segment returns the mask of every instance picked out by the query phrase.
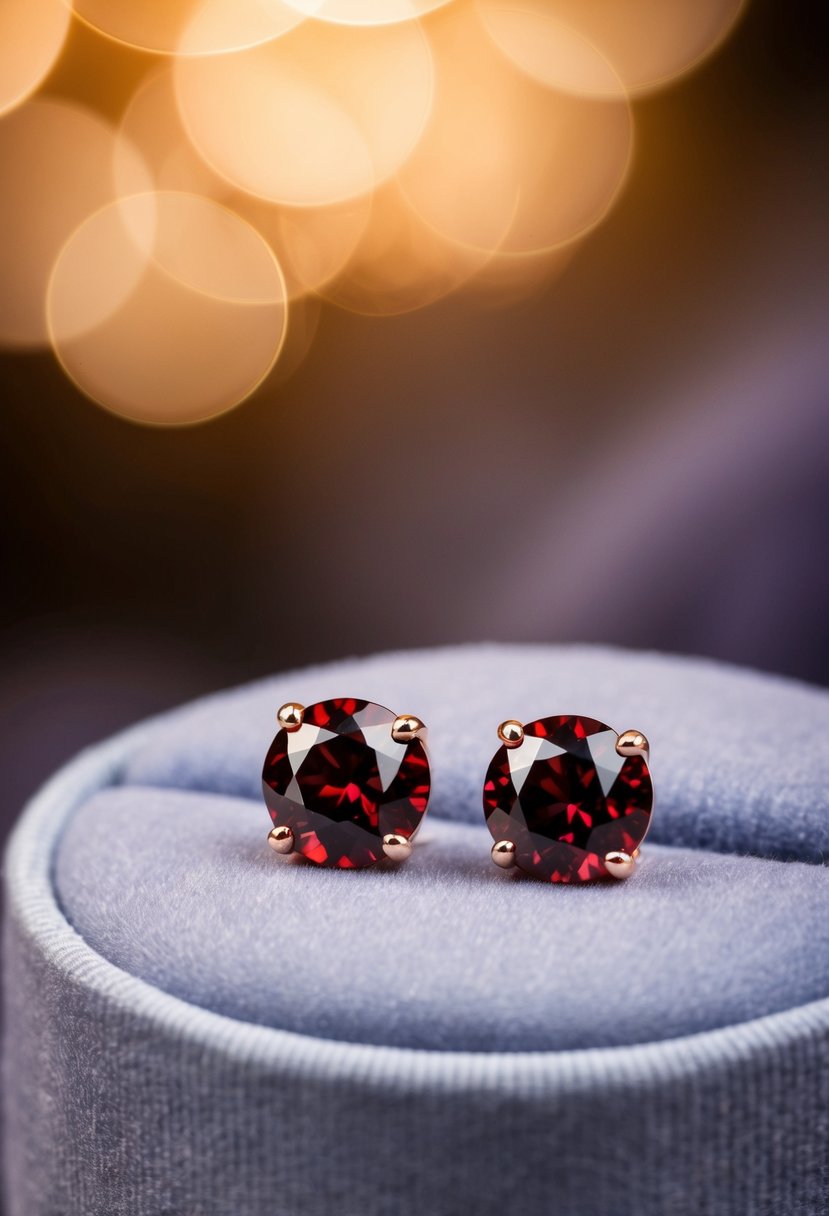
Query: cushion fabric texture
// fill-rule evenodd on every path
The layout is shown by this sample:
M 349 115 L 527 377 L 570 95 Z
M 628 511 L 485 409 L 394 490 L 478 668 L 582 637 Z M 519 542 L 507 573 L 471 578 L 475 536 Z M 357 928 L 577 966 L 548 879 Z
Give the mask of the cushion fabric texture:
M 526 1213 L 595 1216 L 810 1214 L 829 1211 L 829 827 L 829 693 L 709 662 L 585 647 L 479 646 L 378 656 L 296 672 L 186 706 L 87 752 L 51 781 L 22 817 L 7 857 L 4 1068 L 5 1148 L 9 1216 L 149 1213 L 302 1216 Z M 637 875 L 628 882 L 554 887 L 491 865 L 480 790 L 500 719 L 578 712 L 649 734 L 657 805 Z M 419 715 L 429 724 L 434 795 L 410 862 L 363 871 L 329 871 L 271 854 L 259 775 L 280 702 L 351 694 Z

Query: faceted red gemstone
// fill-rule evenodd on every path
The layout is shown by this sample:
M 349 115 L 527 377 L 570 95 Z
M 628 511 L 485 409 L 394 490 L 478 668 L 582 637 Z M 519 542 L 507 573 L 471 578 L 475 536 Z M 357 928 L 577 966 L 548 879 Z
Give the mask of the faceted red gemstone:
M 616 850 L 632 854 L 647 832 L 654 795 L 648 765 L 640 756 L 622 757 L 616 752 L 617 733 L 603 723 L 584 717 L 561 716 L 542 719 L 526 725 L 524 741 L 516 748 L 501 747 L 490 764 L 484 787 L 484 809 L 489 829 L 494 839 L 512 841 L 518 867 L 552 882 L 577 882 L 607 876 L 603 858 Z
M 383 858 L 382 838 L 389 833 L 411 838 L 425 813 L 430 792 L 430 771 L 425 747 L 418 738 L 406 743 L 396 743 L 391 734 L 396 715 L 382 706 L 361 700 L 338 698 L 306 707 L 302 726 L 296 731 L 279 730 L 268 751 L 263 770 L 263 793 L 274 826 L 288 826 L 294 833 L 296 850 L 317 864 L 347 868 L 362 868 Z

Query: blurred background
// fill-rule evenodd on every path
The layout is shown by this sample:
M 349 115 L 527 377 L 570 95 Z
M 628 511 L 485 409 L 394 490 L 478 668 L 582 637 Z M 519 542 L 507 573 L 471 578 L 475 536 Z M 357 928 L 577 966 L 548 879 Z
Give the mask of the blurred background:
M 149 713 L 276 669 L 376 650 L 488 639 L 605 642 L 712 656 L 822 683 L 829 678 L 826 569 L 829 484 L 826 91 L 821 5 L 800 0 L 474 2 L 310 0 L 202 7 L 77 0 L 74 16 L 58 1 L 8 5 L 0 45 L 0 207 L 3 593 L 0 674 L 5 827 L 37 785 L 76 750 Z

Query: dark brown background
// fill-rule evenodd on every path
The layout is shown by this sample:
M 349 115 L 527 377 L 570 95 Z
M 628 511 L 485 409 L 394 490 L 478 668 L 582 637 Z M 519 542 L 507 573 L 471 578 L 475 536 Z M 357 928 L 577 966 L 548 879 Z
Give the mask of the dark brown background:
M 460 298 L 401 319 L 370 320 L 327 309 L 311 357 L 286 385 L 268 385 L 241 408 L 210 424 L 180 431 L 146 430 L 109 415 L 77 394 L 49 357 L 5 355 L 0 363 L 4 436 L 0 476 L 5 582 L 0 639 L 2 815 L 9 823 L 30 791 L 76 749 L 143 715 L 214 688 L 290 665 L 380 649 L 480 639 L 595 640 L 705 654 L 824 682 L 829 678 L 826 563 L 827 447 L 825 84 L 820 6 L 794 0 L 754 0 L 733 38 L 703 69 L 637 106 L 637 155 L 630 183 L 617 208 L 545 294 L 505 310 Z

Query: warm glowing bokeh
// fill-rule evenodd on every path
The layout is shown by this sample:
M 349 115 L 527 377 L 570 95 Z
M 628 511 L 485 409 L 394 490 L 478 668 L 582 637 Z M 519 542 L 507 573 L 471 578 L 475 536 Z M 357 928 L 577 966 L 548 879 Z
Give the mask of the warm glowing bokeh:
M 115 129 L 91 111 L 59 101 L 32 99 L 0 122 L 0 232 L 0 274 L 4 286 L 0 301 L 0 336 L 8 343 L 25 347 L 48 342 L 44 305 L 46 285 L 59 250 L 79 223 L 116 196 L 113 163 L 116 141 Z M 131 193 L 149 189 L 153 182 L 135 149 L 123 142 L 120 149 L 122 187 Z
M 494 254 L 466 285 L 467 295 L 476 295 L 481 305 L 501 308 L 527 301 L 538 295 L 557 279 L 570 263 L 579 246 L 579 242 L 573 241 L 545 252 L 527 255 L 502 252 Z
M 334 23 L 348 25 L 374 25 L 389 24 L 414 19 L 446 4 L 450 0 L 284 0 L 295 10 L 307 16 Z
M 257 45 L 285 33 L 305 18 L 301 11 L 282 0 L 72 0 L 68 0 L 79 18 L 108 37 L 133 47 L 162 54 L 200 55 L 227 52 Z
M 3 0 L 0 10 L 0 115 L 19 104 L 38 87 L 59 55 L 69 27 L 70 12 L 63 0 Z
M 390 176 L 413 150 L 428 116 L 432 89 L 432 67 L 429 46 L 420 26 L 413 22 L 354 30 L 330 24 L 306 22 L 285 37 L 238 54 L 181 59 L 177 65 L 178 96 L 186 128 L 203 157 L 233 185 L 268 200 L 299 206 L 323 206 L 363 194 Z
M 290 306 L 290 321 L 285 331 L 283 343 L 279 351 L 278 357 L 270 377 L 277 386 L 289 380 L 304 362 L 312 348 L 319 326 L 322 309 L 322 301 L 315 296 L 306 296 L 292 302 Z
M 0 308 L 0 341 L 15 348 L 52 345 L 67 374 L 86 395 L 126 417 L 167 425 L 190 423 L 224 411 L 247 397 L 274 367 L 283 379 L 308 355 L 323 301 L 361 315 L 391 315 L 419 309 L 461 289 L 482 303 L 511 304 L 552 284 L 582 239 L 607 216 L 624 185 L 635 147 L 632 96 L 675 78 L 709 54 L 735 24 L 743 0 L 383 0 L 27 0 L 7 0 L 0 19 L 0 221 L 4 293 Z M 99 113 L 73 102 L 73 78 L 86 99 L 90 78 L 102 80 Z M 59 69 L 73 53 L 68 31 L 87 31 L 74 76 Z M 57 61 L 56 93 L 30 98 Z
M 182 124 L 176 98 L 174 76 L 169 65 L 151 74 L 135 93 L 123 117 L 120 131 L 126 138 L 126 164 L 122 166 L 120 145 L 116 157 L 116 183 L 124 172 L 128 175 L 130 149 L 137 148 L 152 171 L 155 188 L 201 194 L 234 210 L 256 228 L 272 248 L 284 272 L 289 298 L 297 298 L 319 290 L 340 273 L 363 235 L 372 209 L 370 192 L 344 202 L 319 208 L 279 205 L 237 189 L 197 154 Z
M 417 149 L 401 173 L 402 186 L 421 217 L 448 238 L 494 252 L 527 253 L 547 251 L 582 234 L 597 223 L 607 211 L 624 178 L 632 151 L 632 116 L 626 99 L 593 100 L 541 86 L 510 67 L 480 25 L 474 3 L 460 0 L 435 18 L 432 30 L 438 68 L 432 117 Z
M 734 25 L 747 0 L 478 0 L 482 16 L 492 37 L 519 66 L 550 85 L 592 95 L 617 95 L 619 86 L 633 93 L 658 87 L 695 66 L 720 43 Z M 585 40 L 598 50 L 612 67 L 607 76 L 592 57 L 582 54 Z
M 153 175 L 153 184 L 157 189 L 182 191 L 217 198 L 228 192 L 227 183 L 214 172 L 198 154 L 189 141 L 180 120 L 175 94 L 172 68 L 166 65 L 149 74 L 135 92 L 122 116 L 120 130 L 126 144 L 138 149 Z M 115 161 L 116 181 L 120 193 L 129 195 L 128 183 L 122 181 L 123 169 L 120 144 Z
M 474 249 L 446 238 L 427 225 L 414 210 L 397 182 L 393 181 L 376 192 L 373 199 L 370 223 L 346 270 L 320 294 L 329 301 L 348 311 L 366 315 L 396 315 L 424 307 L 453 292 L 482 270 L 492 256 L 487 250 Z
M 285 335 L 287 315 L 284 285 L 279 267 L 264 240 L 245 222 L 214 203 L 194 195 L 162 192 L 117 201 L 86 219 L 59 254 L 49 288 L 48 315 L 55 350 L 66 372 L 87 395 L 128 417 L 146 422 L 183 424 L 203 420 L 238 404 L 260 383 L 275 362 Z M 124 283 L 125 290 L 113 294 L 112 283 Z
M 315 292 L 321 293 L 348 265 L 374 215 L 375 208 L 372 195 L 366 194 L 325 207 L 307 208 L 273 205 L 259 199 L 235 193 L 228 202 L 242 216 L 254 225 L 271 246 L 284 272 L 289 298 L 299 298 Z
M 511 4 L 506 0 L 478 0 L 478 14 L 484 28 L 500 51 L 533 80 L 547 87 L 597 97 L 624 97 L 627 91 L 613 64 L 579 30 L 559 19 L 549 4 L 538 3 L 533 8 L 520 4 Z

